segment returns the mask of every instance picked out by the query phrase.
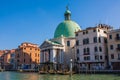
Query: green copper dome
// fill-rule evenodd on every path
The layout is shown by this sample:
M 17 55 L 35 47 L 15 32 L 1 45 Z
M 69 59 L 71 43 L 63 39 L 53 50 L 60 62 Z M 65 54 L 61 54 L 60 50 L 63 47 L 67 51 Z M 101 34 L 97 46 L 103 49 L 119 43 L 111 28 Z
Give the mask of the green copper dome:
M 54 34 L 54 38 L 57 38 L 62 36 L 67 37 L 75 37 L 75 32 L 79 30 L 80 30 L 80 28 L 78 24 L 73 21 L 69 20 L 65 20 L 64 22 L 60 23 L 56 29 Z
M 65 21 L 61 22 L 57 27 L 54 34 L 54 38 L 58 38 L 62 36 L 67 37 L 75 37 L 75 32 L 79 30 L 80 30 L 80 29 L 79 25 L 75 22 L 71 20 L 70 21 L 71 12 L 67 9 L 64 14 L 65 18 Z

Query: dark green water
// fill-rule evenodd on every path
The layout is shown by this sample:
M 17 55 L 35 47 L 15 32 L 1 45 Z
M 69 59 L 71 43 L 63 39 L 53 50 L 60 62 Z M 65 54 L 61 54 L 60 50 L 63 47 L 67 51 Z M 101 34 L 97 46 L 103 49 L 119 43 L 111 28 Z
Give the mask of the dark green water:
M 45 74 L 47 75 L 42 75 L 35 73 L 26 73 L 12 72 L 0 72 L 0 80 L 120 80 L 120 75 L 109 75 L 101 74 L 103 75 L 93 74 L 90 75 L 89 73 L 88 75 L 84 74 L 80 74 L 74 75 L 71 77 L 68 75 L 51 75 Z

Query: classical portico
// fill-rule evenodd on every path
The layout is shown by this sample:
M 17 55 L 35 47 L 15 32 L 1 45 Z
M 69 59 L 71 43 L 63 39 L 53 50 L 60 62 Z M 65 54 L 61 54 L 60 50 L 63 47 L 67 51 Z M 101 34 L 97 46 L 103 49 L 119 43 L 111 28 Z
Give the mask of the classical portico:
M 45 65 L 49 65 L 48 66 L 52 64 L 53 65 L 54 64 L 61 65 L 63 62 L 63 54 L 64 56 L 63 47 L 64 49 L 63 45 L 62 45 L 59 43 L 48 40 L 46 40 L 46 42 L 45 40 L 41 46 L 40 45 L 41 51 L 41 62 L 40 63 Z

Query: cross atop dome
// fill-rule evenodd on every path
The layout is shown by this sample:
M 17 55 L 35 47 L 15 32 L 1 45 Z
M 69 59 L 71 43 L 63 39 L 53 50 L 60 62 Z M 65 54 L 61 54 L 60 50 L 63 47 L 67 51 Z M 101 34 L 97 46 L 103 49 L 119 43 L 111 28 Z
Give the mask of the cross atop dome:
M 66 9 L 66 10 L 64 14 L 65 18 L 65 20 L 70 20 L 71 15 L 71 11 L 69 9 L 67 4 Z
M 66 10 L 69 10 L 68 4 L 66 7 Z

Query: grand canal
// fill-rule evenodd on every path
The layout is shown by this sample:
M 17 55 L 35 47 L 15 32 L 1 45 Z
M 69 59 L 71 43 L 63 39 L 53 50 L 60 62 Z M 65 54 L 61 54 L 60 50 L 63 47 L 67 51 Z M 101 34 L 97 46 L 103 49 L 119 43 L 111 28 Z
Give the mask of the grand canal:
M 0 72 L 0 80 L 120 80 L 120 75 L 108 74 L 110 75 L 100 74 L 86 74 L 88 75 L 84 74 L 76 74 L 71 77 L 68 75 L 49 75 L 51 74 L 42 75 L 35 73 L 26 73 L 12 72 Z

